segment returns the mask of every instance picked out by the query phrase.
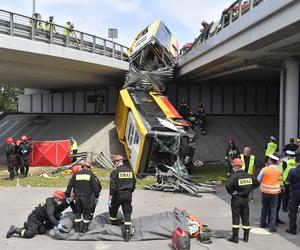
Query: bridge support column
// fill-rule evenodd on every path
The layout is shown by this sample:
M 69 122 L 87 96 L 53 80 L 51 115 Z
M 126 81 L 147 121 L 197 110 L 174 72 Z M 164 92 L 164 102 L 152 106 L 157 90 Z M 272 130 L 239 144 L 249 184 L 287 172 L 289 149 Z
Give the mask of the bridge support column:
M 299 95 L 299 62 L 292 60 L 285 61 L 284 66 L 281 72 L 280 91 L 280 133 L 279 144 L 281 149 L 288 142 L 289 138 L 294 137 L 292 138 L 299 137 L 299 100 L 300 102 Z

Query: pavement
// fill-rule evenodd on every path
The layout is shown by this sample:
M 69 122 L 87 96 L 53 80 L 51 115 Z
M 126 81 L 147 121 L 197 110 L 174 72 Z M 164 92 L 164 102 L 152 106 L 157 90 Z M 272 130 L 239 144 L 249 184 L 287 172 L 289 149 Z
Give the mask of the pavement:
M 72 250 L 91 249 L 99 250 L 112 249 L 116 250 L 125 248 L 135 250 L 172 249 L 171 240 L 133 242 L 87 241 L 83 242 L 77 241 L 64 241 L 53 239 L 53 229 L 46 235 L 38 235 L 31 239 L 21 239 L 16 236 L 9 239 L 5 239 L 5 235 L 8 229 L 11 224 L 22 226 L 27 217 L 33 208 L 39 203 L 52 194 L 55 189 L 51 188 L 4 187 L 0 187 L 0 201 L 1 207 L 0 222 L 0 238 L 1 236 L 0 247 L 1 250 L 12 249 L 41 249 L 45 250 L 52 249 L 68 249 L 72 248 Z M 225 235 L 230 236 L 231 224 L 231 216 L 229 194 L 228 196 L 223 188 L 219 188 L 216 194 L 205 194 L 200 198 L 191 197 L 183 194 L 163 193 L 150 191 L 140 190 L 135 191 L 133 199 L 133 217 L 150 215 L 173 209 L 175 207 L 184 208 L 189 212 L 195 215 L 211 228 L 215 230 L 225 231 Z M 279 225 L 278 232 L 270 235 L 261 235 L 250 233 L 250 240 L 247 244 L 242 241 L 238 244 L 234 244 L 227 241 L 223 238 L 214 238 L 212 244 L 208 245 L 202 245 L 197 241 L 191 238 L 191 249 L 241 249 L 245 250 L 250 249 L 281 249 L 300 249 L 300 239 L 299 235 L 288 235 L 285 231 L 287 225 Z M 250 203 L 251 225 L 257 228 L 260 215 L 261 206 L 259 190 L 256 190 L 256 199 L 254 203 Z M 101 196 L 101 203 L 96 210 L 96 214 L 107 211 L 107 204 L 108 190 L 103 190 Z M 280 218 L 288 223 L 287 213 L 281 213 Z M 300 225 L 300 220 L 298 220 L 298 228 Z

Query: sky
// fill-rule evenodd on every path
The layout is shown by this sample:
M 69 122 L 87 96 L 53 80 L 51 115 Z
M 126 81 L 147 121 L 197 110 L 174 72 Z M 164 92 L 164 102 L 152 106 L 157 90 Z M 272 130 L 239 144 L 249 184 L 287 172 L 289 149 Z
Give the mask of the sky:
M 76 30 L 83 31 L 100 37 L 107 38 L 108 34 L 108 28 L 117 28 L 119 31 L 119 38 L 115 41 L 129 47 L 137 34 L 147 26 L 159 18 L 164 21 L 171 31 L 179 41 L 180 47 L 189 42 L 193 42 L 194 38 L 198 36 L 202 20 L 209 22 L 219 19 L 223 10 L 231 4 L 234 0 L 36 0 L 36 11 L 41 14 L 43 20 L 47 20 L 49 16 L 53 16 L 56 24 L 63 25 L 68 21 L 73 22 Z M 32 16 L 32 0 L 0 0 L 0 9 L 14 12 L 20 14 Z

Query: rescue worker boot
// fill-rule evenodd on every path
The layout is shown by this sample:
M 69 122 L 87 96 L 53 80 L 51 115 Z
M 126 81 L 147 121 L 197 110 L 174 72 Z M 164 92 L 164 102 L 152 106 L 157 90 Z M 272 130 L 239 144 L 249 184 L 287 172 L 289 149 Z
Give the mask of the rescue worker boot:
M 239 241 L 238 235 L 239 233 L 239 229 L 237 228 L 233 228 L 232 231 L 232 237 L 227 240 L 234 243 L 238 243 Z
M 125 242 L 129 242 L 130 239 L 132 235 L 131 232 L 131 226 L 124 226 L 124 228 L 123 237 Z
M 6 238 L 10 238 L 13 234 L 16 234 L 21 235 L 21 228 L 15 227 L 17 226 L 12 225 L 12 227 L 11 225 L 6 235 Z
M 84 233 L 88 232 L 89 224 L 89 222 L 85 223 L 83 223 L 83 228 L 82 233 Z
M 80 223 L 79 230 L 80 233 L 83 233 L 84 228 L 84 224 L 82 220 Z
M 250 230 L 249 229 L 245 229 L 244 232 L 243 240 L 244 242 L 248 242 L 249 238 L 249 232 Z
M 79 233 L 80 231 L 80 222 L 75 222 L 74 225 L 74 229 L 76 233 Z

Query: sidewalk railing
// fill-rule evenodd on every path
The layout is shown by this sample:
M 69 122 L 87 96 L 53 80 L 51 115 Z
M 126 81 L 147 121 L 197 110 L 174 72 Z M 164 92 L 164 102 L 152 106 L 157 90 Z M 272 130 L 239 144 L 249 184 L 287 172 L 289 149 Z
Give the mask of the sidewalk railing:
M 66 33 L 64 27 L 56 24 L 49 24 L 48 22 L 22 15 L 10 12 L 4 10 L 0 10 L 0 34 L 4 34 L 8 35 L 46 43 L 75 49 L 116 59 L 124 61 L 128 61 L 127 50 L 128 48 L 120 44 L 89 34 L 76 30 L 70 29 Z

